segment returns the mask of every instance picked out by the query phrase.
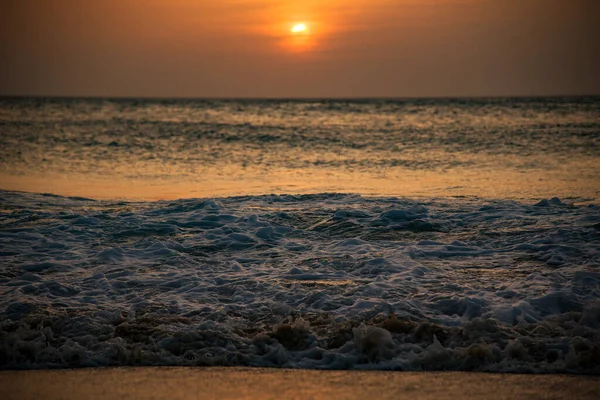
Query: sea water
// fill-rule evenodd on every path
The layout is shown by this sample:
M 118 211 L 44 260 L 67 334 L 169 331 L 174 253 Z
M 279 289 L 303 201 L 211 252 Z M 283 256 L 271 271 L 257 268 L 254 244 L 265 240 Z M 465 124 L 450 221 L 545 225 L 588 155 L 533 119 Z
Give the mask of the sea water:
M 109 199 L 140 199 L 149 200 L 278 193 L 301 194 L 336 192 L 409 197 L 460 196 L 507 199 L 594 198 L 600 196 L 600 187 L 597 170 L 600 160 L 600 97 L 577 98 L 318 101 L 238 101 L 55 99 L 0 99 L 0 181 L 3 189 Z
M 333 369 L 449 370 L 600 373 L 600 218 L 598 169 L 600 157 L 600 104 L 597 98 L 550 99 L 302 101 L 159 101 L 60 99 L 3 99 L 0 105 L 0 189 L 0 213 L 0 368 L 37 368 L 124 365 L 225 365 Z

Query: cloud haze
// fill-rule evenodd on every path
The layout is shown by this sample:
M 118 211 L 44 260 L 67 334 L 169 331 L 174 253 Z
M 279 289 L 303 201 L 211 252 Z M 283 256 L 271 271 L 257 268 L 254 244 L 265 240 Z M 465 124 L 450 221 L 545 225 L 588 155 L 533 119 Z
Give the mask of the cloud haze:
M 162 97 L 378 97 L 600 94 L 600 47 L 595 42 L 600 32 L 600 2 L 593 0 L 336 0 L 327 2 L 312 0 L 113 0 L 95 1 L 73 0 L 5 0 L 0 5 L 0 95 L 23 95 Z M 289 27 L 295 22 L 308 22 L 312 34 L 302 39 L 290 36 Z

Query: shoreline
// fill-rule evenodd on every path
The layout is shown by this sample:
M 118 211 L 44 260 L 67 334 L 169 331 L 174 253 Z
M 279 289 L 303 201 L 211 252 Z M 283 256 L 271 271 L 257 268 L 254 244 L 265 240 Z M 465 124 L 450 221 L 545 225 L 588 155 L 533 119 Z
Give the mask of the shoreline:
M 600 397 L 600 377 L 584 375 L 536 375 L 458 372 L 342 371 L 333 371 L 224 367 L 118 367 L 113 368 L 60 369 L 56 370 L 0 371 L 0 382 L 4 399 L 101 399 L 118 398 L 153 399 L 163 398 L 178 399 L 207 398 L 223 399 L 262 398 L 314 399 L 327 398 L 367 398 L 388 399 L 409 398 L 413 400 L 426 399 L 454 399 L 459 398 L 482 399 L 591 399 Z

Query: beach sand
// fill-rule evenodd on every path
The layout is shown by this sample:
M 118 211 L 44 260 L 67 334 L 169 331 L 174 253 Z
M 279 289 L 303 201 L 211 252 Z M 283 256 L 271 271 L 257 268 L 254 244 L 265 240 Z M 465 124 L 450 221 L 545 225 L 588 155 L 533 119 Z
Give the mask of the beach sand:
M 0 371 L 0 397 L 6 400 L 19 399 L 213 399 L 326 399 L 331 398 L 362 399 L 473 399 L 600 399 L 600 378 L 587 376 L 499 374 L 491 374 L 456 372 L 397 372 L 375 371 L 330 371 L 242 368 L 147 367 L 143 368 L 114 368 L 66 370 Z

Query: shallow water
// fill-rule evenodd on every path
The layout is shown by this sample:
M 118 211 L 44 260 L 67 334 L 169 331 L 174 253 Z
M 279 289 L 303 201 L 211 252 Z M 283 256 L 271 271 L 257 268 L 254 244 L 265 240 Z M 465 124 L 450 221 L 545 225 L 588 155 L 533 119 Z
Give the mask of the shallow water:
M 2 368 L 67 367 L 118 365 L 232 365 L 332 369 L 454 370 L 599 373 L 600 349 L 600 206 L 579 205 L 553 198 L 533 204 L 509 200 L 368 198 L 343 194 L 255 196 L 151 202 L 117 202 L 0 191 L 0 321 L 0 364 Z

